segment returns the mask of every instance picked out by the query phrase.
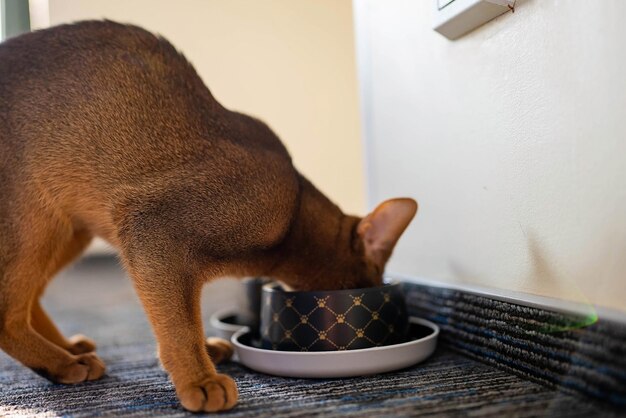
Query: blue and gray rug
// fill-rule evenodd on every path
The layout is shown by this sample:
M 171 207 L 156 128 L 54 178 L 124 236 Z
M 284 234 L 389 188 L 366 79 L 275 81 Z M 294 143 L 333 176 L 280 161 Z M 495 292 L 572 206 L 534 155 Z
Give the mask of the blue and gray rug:
M 442 330 L 442 341 L 448 346 L 461 353 L 543 384 L 611 404 L 626 411 L 626 325 L 596 317 L 558 313 L 496 300 L 455 290 L 412 284 L 404 284 L 409 310 L 414 314 L 438 323 Z

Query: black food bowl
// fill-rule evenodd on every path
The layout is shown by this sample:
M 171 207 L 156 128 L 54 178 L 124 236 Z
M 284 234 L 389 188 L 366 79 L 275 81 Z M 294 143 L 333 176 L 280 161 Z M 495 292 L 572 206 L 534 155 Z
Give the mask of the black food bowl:
M 279 284 L 271 283 L 264 286 L 262 291 L 260 331 L 262 348 L 285 351 L 329 351 L 358 349 L 402 343 L 406 341 L 409 325 L 404 296 L 399 282 L 371 288 L 325 291 L 294 292 L 283 290 Z

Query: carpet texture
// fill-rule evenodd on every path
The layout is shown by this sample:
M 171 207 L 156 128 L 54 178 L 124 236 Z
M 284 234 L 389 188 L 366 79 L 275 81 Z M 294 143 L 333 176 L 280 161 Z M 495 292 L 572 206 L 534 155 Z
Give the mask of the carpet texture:
M 409 311 L 439 324 L 442 330 L 442 339 L 445 344 L 457 351 L 544 384 L 613 404 L 617 408 L 626 409 L 626 326 L 590 315 L 585 316 L 569 315 L 500 301 L 455 290 L 405 283 L 404 287 Z
M 372 417 L 429 416 L 523 417 L 546 416 L 581 417 L 598 416 L 605 417 L 620 416 L 620 410 L 561 392 L 441 347 L 434 356 L 422 364 L 402 371 L 369 377 L 346 379 L 314 380 L 277 378 L 257 373 L 233 363 L 220 366 L 220 371 L 234 376 L 240 391 L 240 402 L 233 411 L 218 415 L 228 417 L 282 417 L 339 416 Z M 73 386 L 52 385 L 0 352 L 0 416 L 65 416 L 80 417 L 109 416 L 147 417 L 170 416 L 198 416 L 184 411 L 178 404 L 171 383 L 156 361 L 154 341 L 144 315 L 130 285 L 115 262 L 109 259 L 87 259 L 52 282 L 43 304 L 67 335 L 81 332 L 95 339 L 99 346 L 97 351 L 108 367 L 106 376 L 101 380 Z M 238 282 L 224 280 L 209 286 L 204 294 L 205 324 L 213 310 L 236 303 L 239 292 Z

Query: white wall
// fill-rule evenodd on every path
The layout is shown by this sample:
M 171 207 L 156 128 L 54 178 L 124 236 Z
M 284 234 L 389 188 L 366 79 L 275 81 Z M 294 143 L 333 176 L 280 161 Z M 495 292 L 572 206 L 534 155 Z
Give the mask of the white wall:
M 32 0 L 38 11 L 48 5 L 50 25 L 85 19 L 104 18 L 136 24 L 165 36 L 188 57 L 217 99 L 227 107 L 255 115 L 266 121 L 286 144 L 298 168 L 346 211 L 360 213 L 365 209 L 365 189 L 358 103 L 351 0 L 265 0 L 261 2 L 242 0 L 187 0 L 183 1 L 159 0 Z
M 598 304 L 626 311 L 626 29 L 626 2 L 619 0 L 590 1 L 518 0 L 514 14 L 506 14 L 456 41 L 447 40 L 432 30 L 432 2 L 424 0 L 358 0 L 355 5 L 358 54 L 363 102 L 370 204 L 383 198 L 405 194 L 417 197 L 421 210 L 389 266 L 390 271 L 452 283 L 461 283 Z

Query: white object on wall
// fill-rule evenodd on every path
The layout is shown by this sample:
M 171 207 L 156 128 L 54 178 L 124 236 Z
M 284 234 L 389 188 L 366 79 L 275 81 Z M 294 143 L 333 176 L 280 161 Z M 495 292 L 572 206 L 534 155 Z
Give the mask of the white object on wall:
M 458 38 L 498 16 L 512 10 L 516 0 L 433 0 L 434 6 L 434 30 L 435 30 L 449 39 L 453 40 Z

